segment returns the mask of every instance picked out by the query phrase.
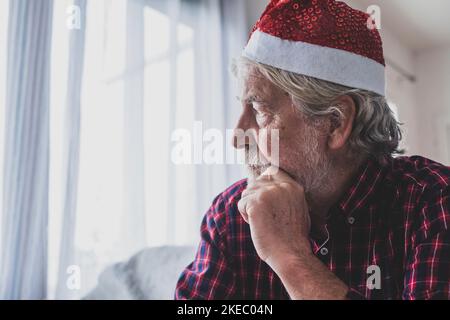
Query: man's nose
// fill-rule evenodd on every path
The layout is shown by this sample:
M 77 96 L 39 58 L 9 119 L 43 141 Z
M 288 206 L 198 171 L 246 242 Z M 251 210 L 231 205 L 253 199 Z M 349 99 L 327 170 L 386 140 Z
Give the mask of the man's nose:
M 233 145 L 236 149 L 240 149 L 251 144 L 250 139 L 254 138 L 252 133 L 256 131 L 254 116 L 252 111 L 244 107 L 243 111 L 241 115 L 233 132 Z

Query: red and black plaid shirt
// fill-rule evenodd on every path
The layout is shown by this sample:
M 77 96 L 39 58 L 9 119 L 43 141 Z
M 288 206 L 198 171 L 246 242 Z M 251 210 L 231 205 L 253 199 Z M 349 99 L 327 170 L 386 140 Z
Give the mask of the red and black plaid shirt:
M 327 226 L 329 237 L 323 241 L 311 240 L 313 252 L 331 271 L 351 288 L 348 297 L 352 299 L 450 299 L 450 168 L 418 156 L 394 158 L 387 166 L 381 166 L 375 161 L 369 160 L 342 199 L 331 211 Z M 249 227 L 241 217 L 237 207 L 242 192 L 246 187 L 246 180 L 234 184 L 216 198 L 205 216 L 201 226 L 201 241 L 195 259 L 183 272 L 178 282 L 175 299 L 290 299 L 279 277 L 258 256 L 252 242 Z M 369 289 L 367 283 L 374 271 L 367 267 L 379 266 L 381 287 Z

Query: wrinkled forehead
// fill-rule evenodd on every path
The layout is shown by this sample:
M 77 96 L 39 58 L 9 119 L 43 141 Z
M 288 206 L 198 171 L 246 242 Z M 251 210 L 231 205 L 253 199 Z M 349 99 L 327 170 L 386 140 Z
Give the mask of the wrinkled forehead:
M 246 95 L 255 94 L 268 95 L 273 94 L 276 90 L 275 85 L 263 75 L 261 73 L 256 66 L 247 65 L 240 68 L 238 78 L 239 86 L 241 93 Z

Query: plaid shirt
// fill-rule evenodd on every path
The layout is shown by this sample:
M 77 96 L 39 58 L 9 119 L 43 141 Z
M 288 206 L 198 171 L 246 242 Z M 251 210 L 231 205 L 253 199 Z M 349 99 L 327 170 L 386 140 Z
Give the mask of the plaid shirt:
M 386 166 L 380 166 L 375 160 L 370 160 L 361 169 L 360 173 L 338 203 L 331 209 L 327 225 L 329 236 L 323 241 L 311 240 L 313 252 L 333 273 L 350 287 L 348 299 L 450 299 L 450 168 L 424 158 L 416 156 L 395 158 Z M 252 242 L 249 227 L 241 217 L 237 207 L 242 191 L 247 187 L 244 180 L 233 185 L 217 197 L 203 219 L 201 227 L 201 240 L 195 259 L 183 272 L 178 282 L 175 294 L 175 299 L 290 299 L 277 274 L 259 258 Z M 379 266 L 381 286 L 370 289 L 366 283 L 371 282 L 373 270 L 368 266 Z

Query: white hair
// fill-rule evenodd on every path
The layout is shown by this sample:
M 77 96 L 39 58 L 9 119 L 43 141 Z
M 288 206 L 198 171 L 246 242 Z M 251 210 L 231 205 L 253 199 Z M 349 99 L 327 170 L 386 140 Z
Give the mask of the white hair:
M 384 163 L 394 155 L 404 153 L 399 148 L 399 143 L 402 137 L 400 126 L 389 106 L 385 97 L 369 91 L 344 86 L 311 77 L 290 72 L 260 63 L 242 57 L 232 62 L 232 71 L 236 77 L 250 67 L 255 67 L 258 71 L 275 85 L 289 94 L 295 106 L 312 120 L 327 116 L 343 117 L 341 106 L 334 103 L 339 97 L 346 95 L 352 98 L 356 107 L 356 114 L 351 135 L 348 142 L 353 154 L 375 157 L 380 163 Z

